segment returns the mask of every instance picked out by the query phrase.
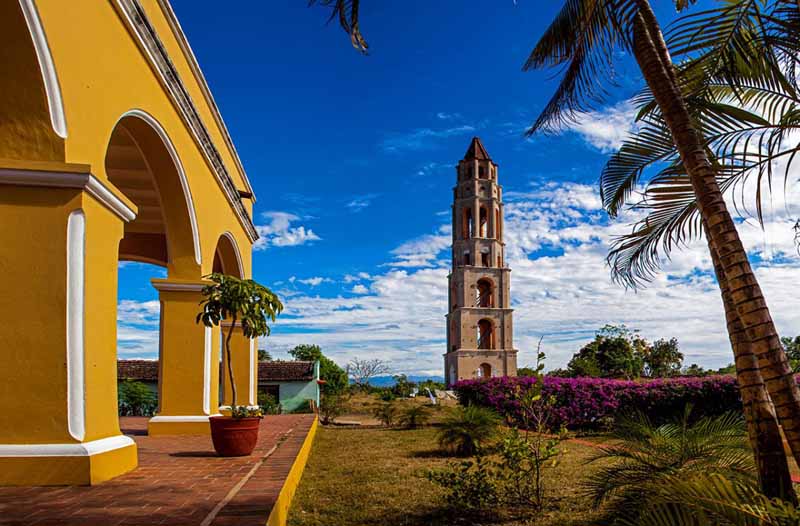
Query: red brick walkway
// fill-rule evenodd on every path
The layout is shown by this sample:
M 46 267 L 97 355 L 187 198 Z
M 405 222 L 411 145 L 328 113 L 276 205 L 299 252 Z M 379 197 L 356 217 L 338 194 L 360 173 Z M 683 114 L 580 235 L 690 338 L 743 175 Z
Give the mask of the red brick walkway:
M 121 426 L 125 434 L 132 435 L 138 445 L 139 467 L 132 472 L 100 485 L 91 487 L 46 487 L 0 488 L 0 525 L 92 526 L 132 525 L 141 526 L 164 525 L 195 526 L 264 525 L 292 464 L 313 422 L 313 415 L 267 416 L 262 422 L 257 448 L 250 457 L 222 459 L 215 455 L 210 437 L 201 436 L 177 437 L 146 437 L 146 418 L 121 418 Z

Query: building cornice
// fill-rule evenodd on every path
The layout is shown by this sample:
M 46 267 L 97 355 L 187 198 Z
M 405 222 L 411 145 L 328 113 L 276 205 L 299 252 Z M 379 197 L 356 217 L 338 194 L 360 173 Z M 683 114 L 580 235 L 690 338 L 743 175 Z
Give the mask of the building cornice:
M 194 53 L 168 0 L 158 0 L 159 5 L 166 18 L 175 38 L 180 46 L 207 103 L 229 149 L 236 165 L 244 181 L 247 191 L 253 195 L 252 202 L 256 201 L 255 195 L 242 163 L 223 118 Z
M 186 281 L 154 278 L 150 280 L 152 285 L 157 291 L 178 292 L 200 292 L 206 286 L 214 283 L 210 281 Z
M 135 219 L 137 211 L 133 203 L 126 203 L 102 182 L 88 171 L 89 166 L 85 166 L 87 171 L 64 171 L 11 168 L 0 167 L 0 185 L 31 186 L 83 189 L 99 202 L 125 221 L 129 222 Z
M 222 159 L 221 155 L 200 115 L 196 106 L 156 31 L 138 0 L 115 0 L 118 8 L 131 33 L 136 39 L 178 111 L 194 138 L 239 220 L 246 232 L 251 242 L 255 242 L 259 237 L 249 213 L 243 203 L 235 184 Z M 217 111 L 215 104 L 211 112 Z

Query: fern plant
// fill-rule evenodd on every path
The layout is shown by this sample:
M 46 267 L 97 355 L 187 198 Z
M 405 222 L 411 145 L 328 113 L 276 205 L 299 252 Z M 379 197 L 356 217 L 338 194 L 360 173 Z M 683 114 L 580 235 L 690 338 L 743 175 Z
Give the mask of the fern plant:
M 755 481 L 732 479 L 720 474 L 694 473 L 689 478 L 669 477 L 664 480 L 659 494 L 641 509 L 623 511 L 618 523 L 627 526 L 786 526 L 800 524 L 800 509 L 789 502 L 776 499 L 769 499 L 758 491 Z
M 656 427 L 642 414 L 622 420 L 612 435 L 616 445 L 602 448 L 590 461 L 603 463 L 585 482 L 586 489 L 596 507 L 606 506 L 602 524 L 627 524 L 622 519 L 629 520 L 648 503 L 658 498 L 669 480 L 688 480 L 697 475 L 720 474 L 733 481 L 752 484 L 755 479 L 755 468 L 749 448 L 743 418 L 737 413 L 727 413 L 717 417 L 707 417 L 691 422 L 692 405 L 687 405 L 682 415 L 673 421 Z
M 458 406 L 450 411 L 444 418 L 438 431 L 437 438 L 440 447 L 461 456 L 470 456 L 475 455 L 479 448 L 494 437 L 500 424 L 500 417 L 490 409 L 474 405 Z
M 415 404 L 411 404 L 401 412 L 397 420 L 400 425 L 409 429 L 415 429 L 427 423 L 431 416 L 431 410 L 428 405 Z

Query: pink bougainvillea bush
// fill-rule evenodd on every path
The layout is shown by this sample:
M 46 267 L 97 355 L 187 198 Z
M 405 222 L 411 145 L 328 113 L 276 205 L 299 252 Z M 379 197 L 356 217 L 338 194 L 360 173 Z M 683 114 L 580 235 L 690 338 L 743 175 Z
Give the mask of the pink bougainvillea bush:
M 680 377 L 680 378 L 633 381 L 596 378 L 563 378 L 545 376 L 541 398 L 553 400 L 551 424 L 554 428 L 564 426 L 571 429 L 595 429 L 618 415 L 642 411 L 653 421 L 662 421 L 682 412 L 687 403 L 693 403 L 695 416 L 707 416 L 718 415 L 730 410 L 741 410 L 741 404 L 735 376 Z M 533 377 L 500 377 L 495 378 L 460 381 L 453 387 L 462 404 L 474 404 L 494 408 L 510 422 L 519 422 L 520 398 L 525 391 L 532 388 L 537 379 Z

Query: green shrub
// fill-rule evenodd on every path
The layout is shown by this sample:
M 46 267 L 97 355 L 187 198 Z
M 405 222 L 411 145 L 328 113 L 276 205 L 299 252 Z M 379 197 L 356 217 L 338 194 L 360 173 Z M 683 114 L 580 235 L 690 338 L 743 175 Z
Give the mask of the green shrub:
M 449 508 L 459 513 L 472 514 L 494 510 L 501 501 L 500 497 L 501 491 L 498 485 L 498 478 L 494 464 L 483 457 L 479 456 L 472 460 L 466 460 L 456 464 L 452 464 L 446 469 L 428 471 L 427 478 L 444 489 L 446 502 Z
M 385 426 L 389 427 L 393 426 L 397 418 L 398 412 L 397 404 L 393 401 L 388 401 L 377 404 L 373 407 L 373 416 L 381 422 Z
M 749 448 L 745 426 L 741 415 L 732 412 L 716 417 L 705 417 L 693 422 L 690 418 L 692 409 L 689 404 L 681 417 L 669 423 L 656 426 L 652 424 L 644 414 L 622 420 L 611 437 L 617 441 L 614 447 L 603 447 L 589 462 L 603 461 L 603 465 L 590 476 L 586 483 L 586 489 L 596 507 L 604 506 L 609 524 L 624 524 L 631 519 L 631 514 L 660 498 L 665 488 L 674 480 L 689 480 L 698 475 L 719 474 L 734 481 L 750 483 L 756 479 L 752 453 Z
M 415 403 L 409 403 L 405 409 L 400 414 L 398 418 L 398 422 L 400 425 L 409 429 L 415 429 L 427 423 L 431 417 L 431 410 L 429 406 Z
M 500 417 L 492 410 L 478 406 L 470 405 L 465 407 L 461 406 L 450 410 L 443 420 L 437 435 L 439 446 L 460 456 L 471 456 L 477 453 L 479 447 L 494 437 L 501 422 Z
M 327 393 L 323 393 L 321 399 L 319 410 L 319 413 L 323 424 L 327 424 L 332 423 L 335 418 L 344 414 L 347 404 L 347 398 L 344 394 Z
M 261 407 L 263 414 L 281 414 L 281 407 L 279 403 L 276 398 L 268 393 L 261 392 L 263 393 L 258 393 L 257 398 L 258 405 Z
M 118 411 L 120 416 L 152 416 L 155 412 L 157 408 L 157 397 L 148 386 L 143 383 L 129 379 L 126 379 L 118 384 Z

